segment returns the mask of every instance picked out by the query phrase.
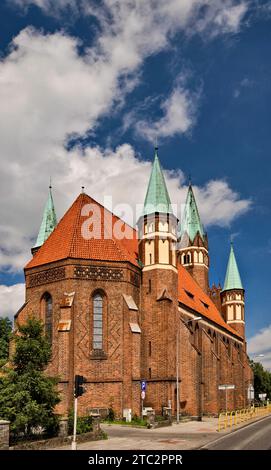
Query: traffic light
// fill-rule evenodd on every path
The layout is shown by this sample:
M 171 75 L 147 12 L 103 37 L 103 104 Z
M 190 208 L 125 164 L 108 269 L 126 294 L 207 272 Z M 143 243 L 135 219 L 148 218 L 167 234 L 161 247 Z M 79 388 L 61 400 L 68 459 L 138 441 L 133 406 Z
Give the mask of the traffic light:
M 82 395 L 86 391 L 84 387 L 83 388 L 83 383 L 86 383 L 86 378 L 80 375 L 75 375 L 74 388 L 74 394 L 75 398 L 76 398 Z

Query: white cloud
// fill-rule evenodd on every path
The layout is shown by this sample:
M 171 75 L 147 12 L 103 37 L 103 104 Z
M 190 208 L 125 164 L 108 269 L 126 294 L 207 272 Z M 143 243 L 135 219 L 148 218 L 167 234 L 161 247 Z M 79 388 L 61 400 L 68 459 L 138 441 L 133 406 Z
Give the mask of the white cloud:
M 54 2 L 54 6 L 62 6 L 66 4 L 83 6 L 87 15 L 95 14 L 100 22 L 100 29 L 91 47 L 83 53 L 78 52 L 79 40 L 60 32 L 48 35 L 28 27 L 14 38 L 9 54 L 0 60 L 0 173 L 1 177 L 0 186 L 1 207 L 0 212 L 0 267 L 15 270 L 20 269 L 29 256 L 29 250 L 34 241 L 40 222 L 50 175 L 53 179 L 58 214 L 62 215 L 79 191 L 83 183 L 91 195 L 101 200 L 104 193 L 109 192 L 114 196 L 114 203 L 122 201 L 143 202 L 150 164 L 135 157 L 134 150 L 128 145 L 122 146 L 115 151 L 89 147 L 84 152 L 78 148 L 70 152 L 65 149 L 65 144 L 71 134 L 83 135 L 97 126 L 101 117 L 110 114 L 137 82 L 136 77 L 145 58 L 169 46 L 171 38 L 177 31 L 185 31 L 199 22 L 198 8 L 210 1 L 190 0 L 123 1 L 105 0 L 97 11 L 89 1 L 71 2 Z M 164 104 L 164 116 L 158 124 L 165 135 L 172 135 L 177 132 L 185 132 L 193 124 L 191 96 L 185 88 L 178 86 Z M 219 218 L 219 211 L 203 209 L 205 224 L 211 216 L 211 223 L 228 223 L 250 203 L 239 199 L 225 183 L 224 190 L 229 201 Z M 184 195 L 181 172 L 177 176 L 170 172 L 168 179 L 173 201 Z M 48 14 L 53 13 L 53 2 L 42 0 L 31 1 L 16 0 L 17 5 L 26 6 L 33 3 L 45 9 Z M 216 20 L 211 15 L 200 32 Z M 230 21 L 227 30 L 235 31 L 237 26 Z M 213 191 L 202 188 L 199 193 L 210 195 Z M 217 187 L 212 186 L 215 200 L 219 200 L 216 191 Z M 216 1 L 218 13 L 223 3 Z M 237 2 L 228 0 L 227 5 L 233 5 Z M 136 191 L 131 191 L 136 182 Z M 211 195 L 207 199 L 211 205 Z M 220 32 L 225 32 L 224 25 Z
M 197 2 L 197 9 L 198 15 L 194 16 L 198 19 L 190 24 L 189 34 L 195 34 L 195 32 L 206 35 L 210 37 L 215 37 L 220 34 L 229 34 L 233 33 L 235 34 L 239 32 L 244 18 L 248 10 L 248 2 L 246 1 L 235 2 L 231 0 L 208 0 L 210 1 Z
M 187 132 L 194 125 L 196 113 L 198 97 L 198 94 L 193 94 L 181 86 L 175 87 L 170 95 L 161 105 L 164 115 L 161 119 L 153 122 L 145 120 L 140 120 L 136 122 L 135 126 L 137 133 L 146 138 L 153 143 L 156 137 L 162 138 L 167 137 L 171 137 L 177 134 L 182 134 Z
M 94 15 L 100 20 L 106 21 L 106 17 L 114 20 L 109 23 L 120 25 L 122 20 L 132 20 L 131 25 L 138 27 L 138 21 L 141 17 L 141 23 L 154 20 L 160 30 L 162 23 L 172 31 L 181 28 L 186 24 L 191 34 L 192 30 L 202 33 L 207 31 L 213 35 L 224 33 L 234 33 L 238 32 L 244 16 L 248 9 L 248 0 L 169 0 L 166 2 L 163 0 L 135 0 L 131 2 L 127 0 L 103 0 L 98 7 L 96 1 L 90 0 L 7 0 L 10 4 L 14 4 L 23 8 L 27 8 L 31 5 L 35 5 L 39 7 L 48 15 L 55 15 L 67 8 L 72 9 L 76 13 L 81 11 L 85 14 Z M 154 33 L 149 29 L 149 34 Z M 149 17 L 143 17 L 147 13 Z
M 66 8 L 72 8 L 73 11 L 78 11 L 79 7 L 87 1 L 85 0 L 29 0 L 7 0 L 7 2 L 12 3 L 22 8 L 26 8 L 31 5 L 35 5 L 41 9 L 48 14 L 52 15 L 56 15 L 60 11 Z
M 248 340 L 248 353 L 252 359 L 256 362 L 260 362 L 266 369 L 271 369 L 271 324 L 269 326 L 261 330 Z M 264 354 L 264 357 L 255 357 L 260 355 L 258 354 Z
M 0 316 L 4 317 L 7 316 L 12 320 L 14 315 L 23 304 L 24 303 L 25 289 L 25 285 L 21 283 L 10 286 L 0 285 Z
M 236 191 L 232 190 L 227 182 L 223 180 L 210 180 L 204 187 L 200 188 L 195 187 L 194 191 L 200 210 L 202 220 L 205 225 L 210 225 L 229 226 L 232 221 L 248 211 L 251 206 L 251 201 L 246 199 L 241 199 L 239 194 Z
M 249 77 L 246 77 L 242 79 L 238 85 L 234 90 L 233 94 L 234 98 L 239 98 L 239 97 L 241 93 L 244 89 L 253 87 L 254 86 L 254 82 L 253 80 L 248 78 Z
M 239 29 L 241 21 L 247 10 L 247 6 L 244 2 L 238 5 L 234 5 L 229 7 L 225 6 L 225 8 L 218 12 L 214 20 L 215 24 L 220 28 L 224 29 L 225 32 L 234 32 L 236 33 Z

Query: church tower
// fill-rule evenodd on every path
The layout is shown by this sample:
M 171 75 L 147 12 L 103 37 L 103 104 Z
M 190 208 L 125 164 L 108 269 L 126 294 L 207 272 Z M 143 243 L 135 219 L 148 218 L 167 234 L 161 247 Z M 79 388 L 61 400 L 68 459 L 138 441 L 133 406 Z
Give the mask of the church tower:
M 231 247 L 223 289 L 221 293 L 222 311 L 223 316 L 225 321 L 233 328 L 243 337 L 245 336 L 244 298 L 244 289 L 241 280 L 238 268 L 232 242 Z
M 142 323 L 142 378 L 148 381 L 146 396 L 146 405 L 152 406 L 161 412 L 158 408 L 158 396 L 167 407 L 168 399 L 173 403 L 175 399 L 174 377 L 176 377 L 176 338 L 177 300 L 177 288 L 178 276 L 176 262 L 177 219 L 173 213 L 169 196 L 158 156 L 158 149 L 155 147 L 155 155 L 145 200 L 143 213 L 138 222 L 139 234 L 139 256 L 142 267 L 141 301 Z
M 178 253 L 180 262 L 186 269 L 190 273 L 193 278 L 208 295 L 209 291 L 209 282 L 208 277 L 209 265 L 208 242 L 207 236 L 203 228 L 200 218 L 195 198 L 191 184 L 190 183 L 188 190 L 187 196 L 181 223 L 181 228 L 179 236 L 179 249 Z
M 34 255 L 47 239 L 52 232 L 55 228 L 57 224 L 57 220 L 55 211 L 51 185 L 50 184 L 48 198 L 44 209 L 43 216 L 40 228 L 36 242 L 32 250 L 31 250 Z

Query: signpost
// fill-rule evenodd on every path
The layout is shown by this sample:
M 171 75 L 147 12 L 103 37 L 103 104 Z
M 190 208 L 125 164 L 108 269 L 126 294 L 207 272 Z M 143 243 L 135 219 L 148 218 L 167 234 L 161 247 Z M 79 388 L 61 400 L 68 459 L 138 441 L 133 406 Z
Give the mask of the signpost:
M 144 401 L 146 393 L 146 388 L 147 384 L 146 381 L 141 381 L 141 390 L 142 406 L 142 420 L 143 418 L 143 409 Z
M 248 399 L 251 403 L 254 399 L 254 395 L 255 396 L 254 392 L 254 388 L 252 384 L 250 384 L 248 388 Z
M 220 390 L 225 390 L 225 394 L 226 394 L 225 399 L 225 403 L 226 413 L 227 411 L 227 404 L 228 406 L 227 399 L 227 390 L 230 390 L 235 389 L 235 385 L 229 384 L 225 384 L 223 385 L 219 385 L 218 388 Z
M 261 393 L 260 395 L 259 393 L 259 398 L 263 401 L 266 399 L 267 393 Z

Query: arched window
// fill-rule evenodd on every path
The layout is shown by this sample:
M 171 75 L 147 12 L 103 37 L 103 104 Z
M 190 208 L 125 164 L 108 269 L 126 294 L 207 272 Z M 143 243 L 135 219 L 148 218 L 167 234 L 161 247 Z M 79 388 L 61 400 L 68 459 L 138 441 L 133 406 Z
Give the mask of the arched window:
M 185 255 L 184 256 L 184 264 L 190 264 L 191 262 L 191 254 L 189 253 Z
M 53 307 L 52 296 L 48 293 L 43 294 L 42 303 L 43 319 L 45 327 L 45 335 L 49 343 L 52 344 L 52 328 L 53 320 L 52 315 Z
M 100 292 L 93 295 L 93 349 L 96 350 L 102 350 L 103 348 L 103 297 Z

